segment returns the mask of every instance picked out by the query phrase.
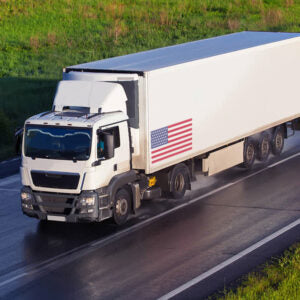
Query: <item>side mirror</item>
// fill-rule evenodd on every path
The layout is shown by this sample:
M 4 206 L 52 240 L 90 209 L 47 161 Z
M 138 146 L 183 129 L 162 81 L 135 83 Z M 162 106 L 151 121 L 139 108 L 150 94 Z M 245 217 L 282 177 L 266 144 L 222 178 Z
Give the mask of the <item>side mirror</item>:
M 17 128 L 15 131 L 15 140 L 16 138 L 15 147 L 15 151 L 18 156 L 21 152 L 21 149 L 23 137 L 23 133 L 24 129 L 23 127 L 21 128 Z
M 114 136 L 113 134 L 105 133 L 104 136 L 104 151 L 105 157 L 106 159 L 110 159 L 110 158 L 114 157 Z

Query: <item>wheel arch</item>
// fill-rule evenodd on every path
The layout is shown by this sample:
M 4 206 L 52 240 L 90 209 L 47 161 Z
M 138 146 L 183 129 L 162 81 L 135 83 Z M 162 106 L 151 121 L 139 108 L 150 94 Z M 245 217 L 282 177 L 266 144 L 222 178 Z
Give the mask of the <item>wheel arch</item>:
M 285 139 L 288 138 L 288 133 L 287 124 L 285 123 L 278 125 L 272 128 L 272 139 L 276 131 L 280 129 L 281 127 L 284 133 L 284 137 Z
M 125 173 L 119 174 L 113 177 L 110 182 L 108 186 L 107 193 L 109 196 L 111 205 L 112 205 L 116 194 L 118 190 L 120 190 L 122 188 L 126 188 L 132 197 L 132 191 L 130 185 L 133 182 L 137 179 L 137 175 L 135 171 L 133 170 L 131 170 Z

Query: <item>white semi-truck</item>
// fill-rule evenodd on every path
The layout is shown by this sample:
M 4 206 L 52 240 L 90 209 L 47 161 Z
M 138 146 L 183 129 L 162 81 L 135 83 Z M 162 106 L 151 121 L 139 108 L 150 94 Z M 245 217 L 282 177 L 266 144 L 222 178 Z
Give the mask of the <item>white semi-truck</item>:
M 270 153 L 279 155 L 290 132 L 300 129 L 300 33 L 241 32 L 218 37 L 67 67 L 63 72 L 63 80 L 59 82 L 51 111 L 38 114 L 26 120 L 23 134 L 21 174 L 22 180 L 21 201 L 24 214 L 43 220 L 74 222 L 101 221 L 110 217 L 118 224 L 124 224 L 130 214 L 137 212 L 142 200 L 160 197 L 162 193 L 177 198 L 183 197 L 198 172 L 208 176 L 237 165 L 250 168 L 256 159 L 266 161 Z

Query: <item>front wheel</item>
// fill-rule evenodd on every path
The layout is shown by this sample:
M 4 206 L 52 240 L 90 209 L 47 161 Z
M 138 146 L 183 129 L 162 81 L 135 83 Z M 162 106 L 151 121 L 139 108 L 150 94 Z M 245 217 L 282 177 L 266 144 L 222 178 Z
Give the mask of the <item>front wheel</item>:
M 115 199 L 113 209 L 113 220 L 115 224 L 120 225 L 126 223 L 131 207 L 131 197 L 129 193 L 126 189 L 122 188 L 116 192 Z

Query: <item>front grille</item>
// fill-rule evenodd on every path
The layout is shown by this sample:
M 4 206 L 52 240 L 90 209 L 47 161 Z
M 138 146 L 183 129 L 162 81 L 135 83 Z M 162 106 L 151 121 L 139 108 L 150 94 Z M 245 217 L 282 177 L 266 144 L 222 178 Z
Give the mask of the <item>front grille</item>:
M 69 189 L 76 189 L 78 185 L 80 176 L 78 175 L 80 174 L 69 174 L 40 172 L 38 171 L 31 171 L 32 180 L 35 186 L 42 187 L 52 188 Z
M 35 195 L 37 203 L 38 204 L 41 211 L 45 213 L 63 214 L 66 215 L 70 214 L 74 205 L 75 196 L 69 196 L 57 194 L 41 193 L 40 193 L 35 194 Z

